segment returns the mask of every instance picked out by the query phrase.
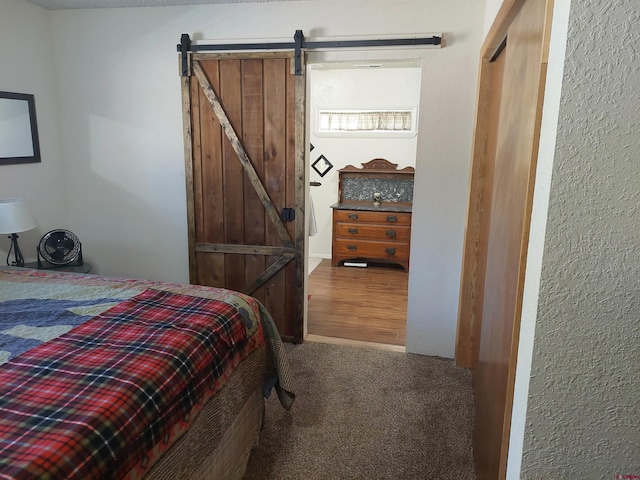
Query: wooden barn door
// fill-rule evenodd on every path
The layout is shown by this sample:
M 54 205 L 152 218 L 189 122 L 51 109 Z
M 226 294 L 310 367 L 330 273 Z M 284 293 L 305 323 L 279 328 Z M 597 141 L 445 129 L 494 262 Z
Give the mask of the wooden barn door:
M 189 239 L 190 282 L 197 284 L 227 288 L 249 294 L 261 301 L 272 315 L 283 339 L 302 342 L 304 298 L 304 76 L 293 76 L 291 53 L 272 53 L 256 54 L 191 54 L 190 76 L 182 77 Z

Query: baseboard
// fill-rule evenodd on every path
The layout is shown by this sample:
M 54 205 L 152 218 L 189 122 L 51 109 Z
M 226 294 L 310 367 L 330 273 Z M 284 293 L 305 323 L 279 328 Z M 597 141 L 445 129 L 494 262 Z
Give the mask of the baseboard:
M 405 353 L 406 353 L 406 346 L 393 345 L 370 342 L 358 341 L 354 340 L 330 337 L 323 336 L 312 334 L 307 334 L 304 338 L 305 341 L 333 344 L 375 349 Z

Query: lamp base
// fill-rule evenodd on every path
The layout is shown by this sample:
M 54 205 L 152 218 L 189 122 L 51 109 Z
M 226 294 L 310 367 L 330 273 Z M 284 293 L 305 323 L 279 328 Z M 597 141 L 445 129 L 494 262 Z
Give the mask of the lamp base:
M 9 251 L 7 255 L 7 265 L 17 266 L 18 267 L 24 267 L 24 258 L 22 253 L 19 247 L 17 239 L 20 237 L 15 233 L 8 236 L 11 240 L 11 245 Z M 14 256 L 15 260 L 10 264 L 9 259 L 12 249 L 14 252 Z

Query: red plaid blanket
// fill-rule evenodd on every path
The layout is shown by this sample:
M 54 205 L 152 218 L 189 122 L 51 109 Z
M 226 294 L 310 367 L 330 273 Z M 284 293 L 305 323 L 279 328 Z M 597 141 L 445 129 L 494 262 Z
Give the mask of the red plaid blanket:
M 238 363 L 264 342 L 261 326 L 254 337 L 247 336 L 241 312 L 231 305 L 213 300 L 153 290 L 147 290 L 75 328 L 66 334 L 23 353 L 0 368 L 0 478 L 119 478 L 131 470 L 154 445 L 166 438 L 172 425 L 187 418 L 197 404 L 205 401 L 218 391 Z

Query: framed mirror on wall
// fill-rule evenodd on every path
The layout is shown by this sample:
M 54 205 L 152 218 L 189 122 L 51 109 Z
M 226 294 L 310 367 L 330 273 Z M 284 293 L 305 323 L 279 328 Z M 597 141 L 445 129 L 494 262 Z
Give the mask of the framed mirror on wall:
M 4 92 L 0 91 L 0 165 L 30 163 L 37 163 L 41 161 L 34 96 L 30 94 Z

